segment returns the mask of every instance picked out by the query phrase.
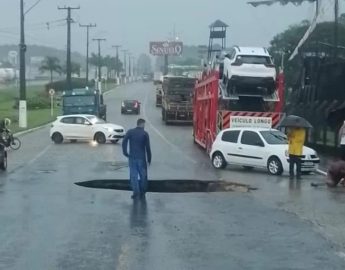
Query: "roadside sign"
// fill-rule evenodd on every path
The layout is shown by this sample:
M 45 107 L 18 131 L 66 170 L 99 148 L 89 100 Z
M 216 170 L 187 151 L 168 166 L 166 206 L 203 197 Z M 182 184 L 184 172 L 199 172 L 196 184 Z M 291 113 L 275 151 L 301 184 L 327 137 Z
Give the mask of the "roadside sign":
M 230 119 L 230 127 L 235 128 L 249 127 L 252 128 L 272 128 L 272 118 L 270 117 L 263 117 L 245 116 L 231 116 Z
M 171 56 L 179 56 L 182 54 L 183 50 L 183 42 L 171 41 L 173 42 L 167 41 L 160 41 L 156 42 L 150 42 L 150 54 L 156 56 L 162 56 L 166 55 Z
M 56 95 L 55 94 L 55 90 L 54 89 L 50 89 L 49 91 L 49 95 L 52 96 Z

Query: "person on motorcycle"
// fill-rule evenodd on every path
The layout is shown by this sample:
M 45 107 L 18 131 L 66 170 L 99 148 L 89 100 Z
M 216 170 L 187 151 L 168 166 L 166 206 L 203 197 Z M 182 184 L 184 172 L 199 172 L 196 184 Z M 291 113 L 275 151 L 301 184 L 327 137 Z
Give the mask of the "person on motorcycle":
M 0 133 L 1 141 L 2 141 L 7 144 L 9 140 L 12 141 L 12 133 L 8 128 L 9 125 L 10 127 L 11 121 L 9 118 L 4 118 L 4 119 L 0 121 Z

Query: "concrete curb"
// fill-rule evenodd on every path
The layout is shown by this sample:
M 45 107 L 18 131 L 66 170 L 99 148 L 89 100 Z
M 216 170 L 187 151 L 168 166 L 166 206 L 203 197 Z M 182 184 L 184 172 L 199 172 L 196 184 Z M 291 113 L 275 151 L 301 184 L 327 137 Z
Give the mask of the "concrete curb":
M 20 136 L 28 134 L 44 128 L 49 126 L 49 124 L 50 126 L 52 122 L 49 122 L 49 123 L 33 128 L 26 130 L 15 133 L 14 136 Z

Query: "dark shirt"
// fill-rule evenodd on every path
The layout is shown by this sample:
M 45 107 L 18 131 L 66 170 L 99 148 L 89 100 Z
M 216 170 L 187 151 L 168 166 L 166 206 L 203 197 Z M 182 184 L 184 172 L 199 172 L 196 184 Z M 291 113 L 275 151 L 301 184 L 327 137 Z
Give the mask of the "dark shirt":
M 150 164 L 151 162 L 151 153 L 149 136 L 147 132 L 142 128 L 138 127 L 129 130 L 123 140 L 122 145 L 123 153 L 126 157 L 134 159 L 141 159 L 146 161 L 146 154 L 147 156 L 147 160 Z M 129 143 L 129 154 L 128 151 L 128 141 Z

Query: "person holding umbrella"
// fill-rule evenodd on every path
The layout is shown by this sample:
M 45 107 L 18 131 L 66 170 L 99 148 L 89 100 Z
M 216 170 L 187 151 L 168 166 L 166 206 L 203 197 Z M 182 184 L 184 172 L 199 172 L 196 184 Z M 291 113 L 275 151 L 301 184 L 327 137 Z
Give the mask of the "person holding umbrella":
M 303 149 L 306 137 L 306 129 L 312 128 L 311 124 L 303 118 L 294 115 L 290 115 L 285 118 L 279 126 L 284 127 L 288 130 L 287 134 L 288 140 L 289 168 L 290 179 L 294 179 L 295 171 L 296 166 L 296 175 L 298 180 L 301 179 L 301 170 L 302 164 L 301 157 L 303 154 Z
M 288 130 L 288 135 L 287 133 L 288 141 L 289 165 L 289 171 L 290 179 L 294 179 L 294 175 L 295 167 L 296 165 L 296 171 L 297 179 L 300 180 L 301 178 L 301 157 L 303 153 L 303 148 L 305 141 L 306 134 L 306 130 L 304 128 L 296 127 L 290 127 Z

